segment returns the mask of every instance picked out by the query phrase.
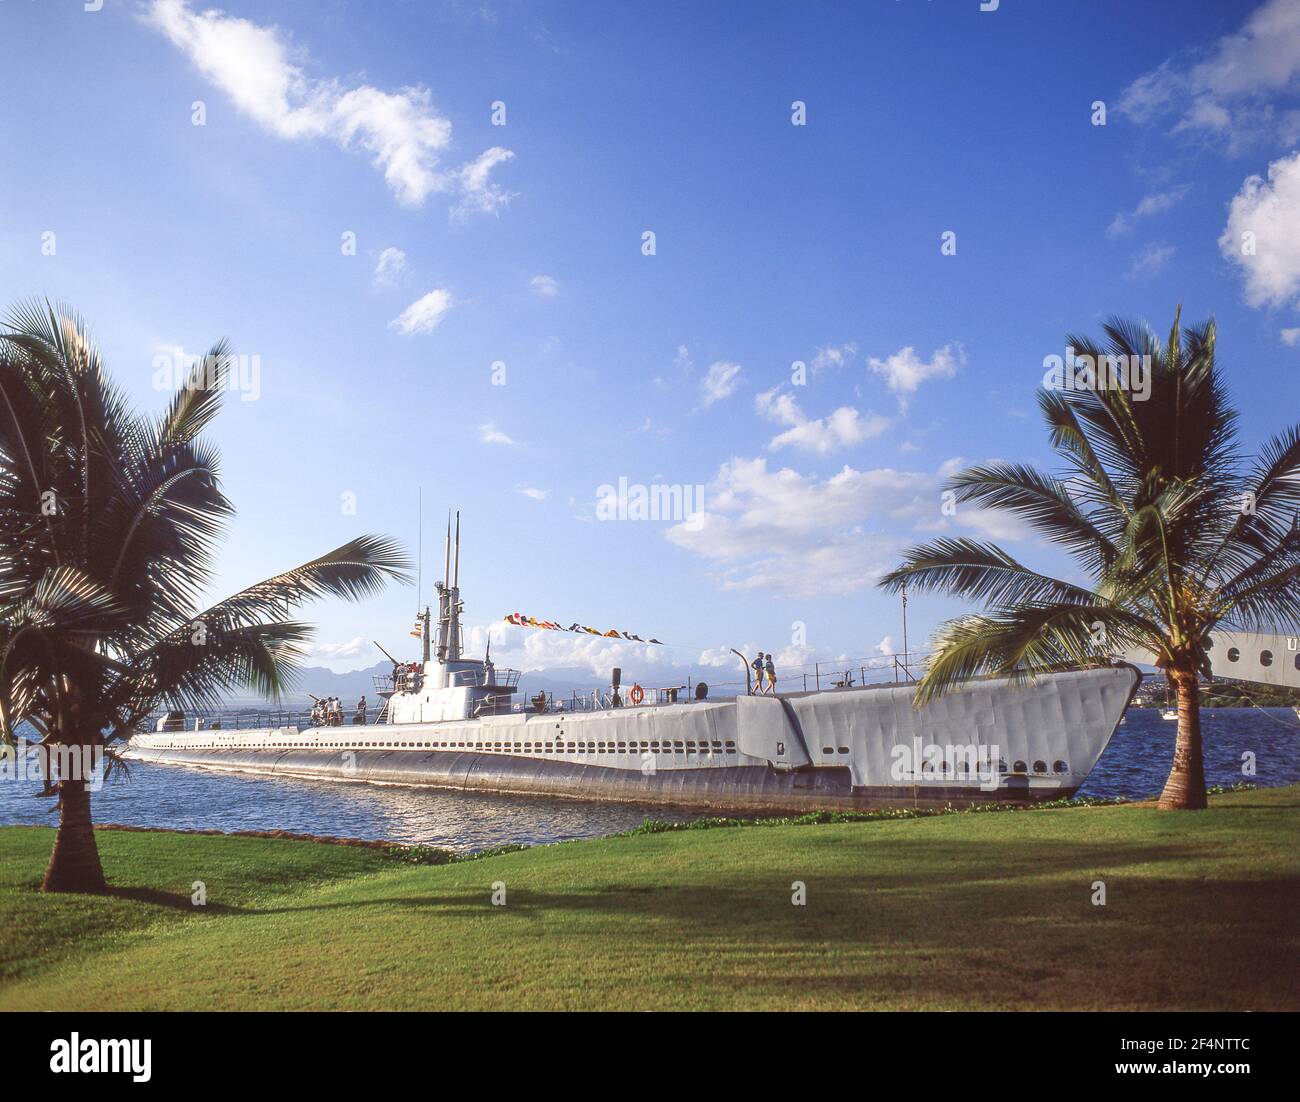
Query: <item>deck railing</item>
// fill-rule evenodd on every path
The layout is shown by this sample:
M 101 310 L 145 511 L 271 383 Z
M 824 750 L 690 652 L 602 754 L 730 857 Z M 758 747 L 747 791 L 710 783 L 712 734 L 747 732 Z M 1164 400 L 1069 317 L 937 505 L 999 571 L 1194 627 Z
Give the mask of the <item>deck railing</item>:
M 180 725 L 167 728 L 171 730 L 249 730 L 284 727 L 295 727 L 301 730 L 317 725 L 312 720 L 310 709 L 290 710 L 235 710 L 185 713 Z M 366 708 L 365 721 L 367 725 L 382 724 L 386 701 Z M 171 712 L 155 712 L 146 717 L 136 729 L 143 733 L 156 731 L 158 720 Z M 358 712 L 354 709 L 344 711 L 338 726 L 357 726 Z
M 921 653 L 877 655 L 851 662 L 816 662 L 801 666 L 777 668 L 777 689 L 780 694 L 860 688 L 875 688 L 914 683 L 927 655 Z M 602 688 L 570 692 L 567 696 L 549 692 L 527 693 L 521 700 L 506 694 L 481 702 L 477 716 L 529 713 L 583 713 L 630 705 L 634 683 L 624 683 L 618 694 L 618 706 L 612 689 Z M 198 721 L 204 729 L 242 730 L 293 726 L 302 729 L 313 726 L 310 708 L 284 709 L 249 708 L 185 714 L 183 730 L 194 730 Z M 685 706 L 696 702 L 696 682 L 689 677 L 684 685 L 644 686 L 642 706 Z M 502 688 L 518 689 L 520 671 L 496 666 L 494 682 L 487 683 L 485 670 L 458 671 L 459 685 L 494 684 Z M 758 688 L 752 677 L 747 681 L 709 679 L 706 700 L 755 693 Z M 377 701 L 366 709 L 365 722 L 372 725 L 386 722 L 386 701 Z M 388 692 L 393 686 L 392 676 L 373 676 L 377 691 Z M 148 716 L 138 728 L 143 731 L 153 731 L 163 711 Z M 357 712 L 344 708 L 341 726 L 355 726 Z
M 449 674 L 449 684 L 454 687 L 495 687 L 512 690 L 517 688 L 521 671 L 503 667 L 496 667 L 492 670 L 472 669 L 453 671 Z M 375 691 L 382 693 L 397 691 L 413 691 L 418 684 L 421 675 L 417 672 L 407 672 L 396 675 L 371 675 Z

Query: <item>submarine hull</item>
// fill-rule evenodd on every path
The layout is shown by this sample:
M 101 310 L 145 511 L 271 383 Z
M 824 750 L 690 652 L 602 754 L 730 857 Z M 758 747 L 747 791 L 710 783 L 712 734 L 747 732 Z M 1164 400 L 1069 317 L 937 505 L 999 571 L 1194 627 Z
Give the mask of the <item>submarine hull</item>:
M 986 792 L 967 785 L 934 784 L 854 786 L 847 766 L 779 772 L 766 764 L 667 770 L 650 775 L 614 768 L 467 752 L 351 751 L 295 750 L 275 754 L 245 750 L 160 750 L 147 753 L 129 751 L 127 758 L 157 763 L 327 781 L 398 785 L 460 791 L 669 806 L 725 812 L 804 813 L 814 810 L 859 810 L 958 807 L 990 802 L 1026 804 L 1071 796 L 1076 787 L 1005 784 Z
M 685 807 L 725 812 L 793 812 L 1037 802 L 1070 796 L 1081 786 L 1110 740 L 1140 679 L 1137 669 L 1122 665 L 1053 673 L 1027 685 L 996 678 L 962 683 L 938 702 L 915 708 L 912 686 L 888 686 L 660 706 L 649 705 L 586 713 L 506 714 L 475 719 L 343 727 L 142 733 L 131 739 L 122 757 L 152 762 L 290 777 Z

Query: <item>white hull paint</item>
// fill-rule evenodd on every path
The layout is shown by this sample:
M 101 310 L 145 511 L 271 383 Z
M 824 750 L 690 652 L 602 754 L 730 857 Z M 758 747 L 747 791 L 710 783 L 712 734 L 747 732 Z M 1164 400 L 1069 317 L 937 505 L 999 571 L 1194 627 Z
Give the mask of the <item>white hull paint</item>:
M 123 756 L 130 759 L 333 779 L 721 807 L 846 807 L 904 803 L 1039 800 L 1071 794 L 1084 782 L 1112 737 L 1140 680 L 1137 669 L 1123 665 L 1046 674 L 1023 685 L 995 679 L 966 682 L 923 709 L 912 706 L 913 686 L 883 686 L 768 697 L 624 707 L 592 712 L 520 713 L 366 726 L 143 733 L 133 736 Z M 421 701 L 422 692 L 396 694 L 397 715 L 422 715 L 445 707 L 439 696 L 460 690 L 448 687 Z

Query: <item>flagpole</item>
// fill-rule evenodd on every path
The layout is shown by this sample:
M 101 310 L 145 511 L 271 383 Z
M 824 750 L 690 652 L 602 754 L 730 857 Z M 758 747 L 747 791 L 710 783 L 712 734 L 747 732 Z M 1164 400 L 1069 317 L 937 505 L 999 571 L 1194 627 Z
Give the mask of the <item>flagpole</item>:
M 907 617 L 907 596 L 906 583 L 904 580 L 901 590 L 902 620 L 903 648 L 903 659 L 904 671 L 910 683 L 911 677 L 909 663 Z

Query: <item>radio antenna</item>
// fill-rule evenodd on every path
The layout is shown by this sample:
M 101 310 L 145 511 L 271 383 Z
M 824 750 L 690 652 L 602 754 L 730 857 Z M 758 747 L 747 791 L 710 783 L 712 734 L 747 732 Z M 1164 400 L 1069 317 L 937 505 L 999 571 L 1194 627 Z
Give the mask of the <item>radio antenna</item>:
M 418 535 L 417 539 L 418 547 L 417 590 L 417 615 L 422 607 L 422 575 L 423 555 L 422 490 L 422 486 L 417 488 L 418 498 Z
M 449 509 L 448 516 L 447 529 L 444 544 L 444 568 L 443 589 L 445 590 L 450 587 L 451 581 L 451 514 Z

